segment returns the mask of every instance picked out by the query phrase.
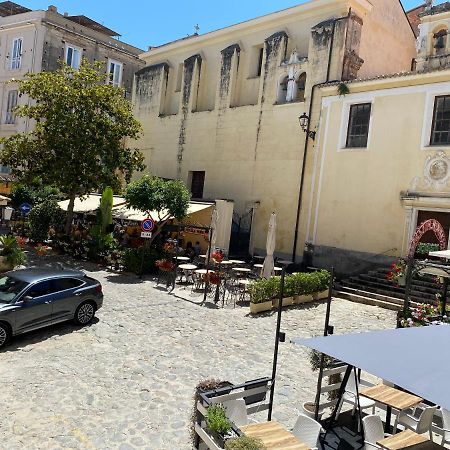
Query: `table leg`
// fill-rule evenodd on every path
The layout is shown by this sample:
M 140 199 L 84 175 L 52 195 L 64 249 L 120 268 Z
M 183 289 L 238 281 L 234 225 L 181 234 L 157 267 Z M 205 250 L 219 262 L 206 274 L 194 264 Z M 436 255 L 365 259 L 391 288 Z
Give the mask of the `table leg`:
M 386 433 L 390 433 L 391 431 L 391 420 L 392 408 L 389 406 L 387 406 L 386 413 L 385 431 Z

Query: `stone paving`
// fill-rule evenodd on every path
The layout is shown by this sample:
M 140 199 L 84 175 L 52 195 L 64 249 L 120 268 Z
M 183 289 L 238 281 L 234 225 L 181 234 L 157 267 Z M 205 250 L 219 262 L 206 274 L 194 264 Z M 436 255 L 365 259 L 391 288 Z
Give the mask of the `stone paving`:
M 249 316 L 247 307 L 217 309 L 213 304 L 198 306 L 200 298 L 188 297 L 189 290 L 177 289 L 171 296 L 148 280 L 142 282 L 135 276 L 114 274 L 88 265 L 89 274 L 102 282 L 105 296 L 104 307 L 98 313 L 98 319 L 89 327 L 80 329 L 71 324 L 63 324 L 15 338 L 0 356 L 1 404 L 4 412 L 0 420 L 0 449 L 10 450 L 21 449 L 120 449 L 179 450 L 190 449 L 188 426 L 194 386 L 201 380 L 208 378 L 221 378 L 237 383 L 270 375 L 276 318 L 274 313 L 255 317 Z M 282 329 L 287 335 L 287 342 L 280 345 L 279 372 L 274 407 L 274 418 L 287 426 L 293 426 L 301 403 L 313 399 L 316 377 L 309 368 L 306 349 L 288 344 L 290 338 L 320 335 L 323 329 L 325 303 L 307 305 L 283 311 Z M 395 312 L 337 299 L 333 302 L 331 320 L 337 333 L 395 327 Z

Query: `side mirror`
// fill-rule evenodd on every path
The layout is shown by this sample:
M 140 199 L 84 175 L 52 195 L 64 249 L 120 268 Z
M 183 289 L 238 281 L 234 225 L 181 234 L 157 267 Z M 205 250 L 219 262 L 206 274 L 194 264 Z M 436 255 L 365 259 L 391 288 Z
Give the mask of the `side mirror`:
M 33 297 L 32 297 L 28 295 L 27 295 L 23 297 L 18 301 L 17 300 L 16 304 L 24 304 L 29 302 L 33 300 Z

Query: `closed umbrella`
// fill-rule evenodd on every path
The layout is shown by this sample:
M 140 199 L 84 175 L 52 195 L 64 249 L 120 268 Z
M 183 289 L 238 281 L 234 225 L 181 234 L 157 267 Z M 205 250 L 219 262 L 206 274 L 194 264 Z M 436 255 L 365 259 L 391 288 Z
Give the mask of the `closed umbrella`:
M 266 255 L 261 273 L 262 278 L 270 278 L 274 273 L 274 259 L 273 255 L 275 250 L 276 242 L 276 214 L 272 212 L 269 223 L 266 246 Z
M 218 218 L 218 213 L 216 209 L 213 210 L 212 217 L 210 226 L 211 228 L 210 251 L 210 252 L 214 252 L 215 250 L 215 246 L 217 238 L 217 231 L 219 216 Z

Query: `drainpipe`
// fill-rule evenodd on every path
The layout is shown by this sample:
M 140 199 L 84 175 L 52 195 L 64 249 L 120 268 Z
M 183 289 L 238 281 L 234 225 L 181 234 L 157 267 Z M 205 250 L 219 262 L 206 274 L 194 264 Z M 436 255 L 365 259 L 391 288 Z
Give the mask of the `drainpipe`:
M 349 8 L 348 15 L 333 20 L 331 41 L 328 58 L 327 73 L 325 82 L 317 83 L 312 86 L 308 117 L 310 118 L 307 128 L 303 154 L 302 168 L 301 175 L 299 193 L 298 197 L 295 230 L 292 254 L 292 260 L 295 264 L 296 258 L 296 252 L 298 241 L 300 217 L 302 203 L 302 199 L 304 187 L 305 173 L 306 161 L 308 149 L 309 135 L 310 130 L 312 109 L 313 107 L 314 95 L 316 87 L 324 84 L 330 82 L 329 78 L 330 74 L 333 47 L 334 43 L 336 24 L 338 21 L 350 18 L 351 14 L 351 8 Z M 341 80 L 333 80 L 337 82 Z

